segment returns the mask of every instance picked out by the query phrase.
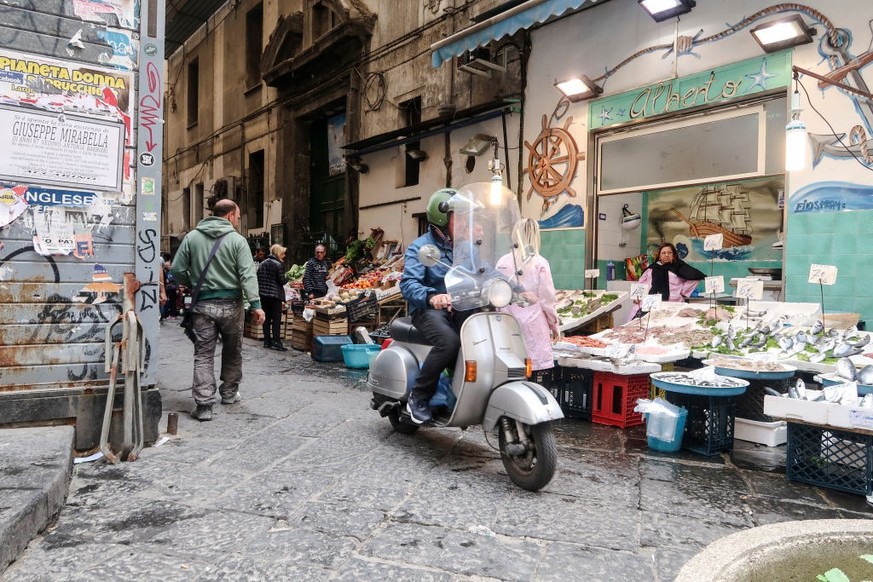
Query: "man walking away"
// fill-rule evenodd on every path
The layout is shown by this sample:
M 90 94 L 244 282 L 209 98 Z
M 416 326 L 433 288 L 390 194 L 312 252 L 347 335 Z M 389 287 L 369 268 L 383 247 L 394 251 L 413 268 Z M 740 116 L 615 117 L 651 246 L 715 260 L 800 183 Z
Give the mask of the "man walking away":
M 240 401 L 239 387 L 242 377 L 242 346 L 244 311 L 244 300 L 249 303 L 256 324 L 264 323 L 265 315 L 260 303 L 256 273 L 247 239 L 234 230 L 239 225 L 240 210 L 232 200 L 222 199 L 215 204 L 212 216 L 205 218 L 184 238 L 174 259 L 171 271 L 178 282 L 191 288 L 195 287 L 205 267 L 206 274 L 196 303 L 193 308 L 194 355 L 193 392 L 196 408 L 190 415 L 200 421 L 211 421 L 216 385 L 214 374 L 214 362 L 216 343 L 220 336 L 222 343 L 220 385 L 221 404 L 232 404 Z M 217 238 L 222 237 L 213 260 L 207 265 L 212 248 Z

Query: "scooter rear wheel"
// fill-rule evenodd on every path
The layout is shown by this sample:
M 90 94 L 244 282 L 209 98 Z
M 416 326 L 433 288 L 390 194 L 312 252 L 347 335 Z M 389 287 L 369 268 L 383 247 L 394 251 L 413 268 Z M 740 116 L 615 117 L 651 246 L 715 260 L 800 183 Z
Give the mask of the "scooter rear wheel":
M 537 491 L 544 487 L 551 481 L 557 466 L 557 451 L 555 439 L 551 423 L 544 423 L 531 426 L 510 421 L 513 428 L 520 425 L 524 428 L 529 444 L 524 453 L 517 455 L 511 455 L 506 450 L 507 444 L 516 444 L 521 442 L 517 434 L 513 436 L 513 442 L 507 442 L 504 429 L 499 428 L 499 444 L 503 465 L 512 481 L 520 487 L 530 491 Z
M 400 406 L 398 406 L 393 408 L 387 416 L 391 425 L 395 432 L 408 435 L 416 432 L 420 428 L 419 425 L 415 424 L 410 420 L 404 419 L 401 415 Z

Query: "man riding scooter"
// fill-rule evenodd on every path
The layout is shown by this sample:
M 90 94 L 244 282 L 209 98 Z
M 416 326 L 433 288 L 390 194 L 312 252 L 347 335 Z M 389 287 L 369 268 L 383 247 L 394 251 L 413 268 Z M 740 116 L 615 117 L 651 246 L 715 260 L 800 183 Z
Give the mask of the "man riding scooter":
M 464 321 L 472 312 L 453 311 L 451 307 L 451 296 L 447 293 L 444 279 L 453 260 L 454 212 L 444 210 L 456 191 L 452 189 L 440 189 L 432 194 L 427 205 L 428 231 L 410 244 L 406 250 L 403 276 L 399 285 L 403 296 L 410 308 L 413 325 L 423 335 L 433 347 L 425 359 L 413 386 L 406 408 L 413 421 L 418 424 L 432 421 L 432 414 L 428 404 L 435 391 L 440 375 L 445 368 L 453 366 L 460 348 L 459 330 Z M 440 261 L 430 267 L 423 265 L 419 258 L 419 249 L 426 244 L 434 245 L 440 252 Z

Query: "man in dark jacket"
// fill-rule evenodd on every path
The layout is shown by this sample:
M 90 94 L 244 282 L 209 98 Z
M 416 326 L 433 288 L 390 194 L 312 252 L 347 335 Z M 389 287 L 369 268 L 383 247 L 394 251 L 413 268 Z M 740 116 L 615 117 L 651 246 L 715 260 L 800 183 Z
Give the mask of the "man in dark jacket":
M 183 240 L 175 256 L 171 271 L 176 280 L 193 289 L 206 265 L 215 240 L 224 234 L 213 260 L 209 264 L 196 304 L 193 308 L 194 356 L 193 395 L 196 405 L 191 417 L 201 421 L 212 420 L 212 406 L 216 390 L 214 371 L 215 347 L 220 335 L 222 343 L 220 396 L 222 404 L 232 404 L 240 401 L 239 386 L 242 376 L 242 347 L 244 308 L 244 299 L 248 302 L 256 323 L 263 323 L 265 316 L 260 304 L 257 281 L 251 254 L 246 238 L 234 230 L 239 222 L 240 210 L 232 200 L 222 199 L 215 204 L 212 216 L 203 219 Z
M 448 270 L 447 265 L 453 265 L 453 246 L 454 214 L 446 211 L 443 206 L 456 192 L 451 189 L 441 189 L 431 195 L 427 208 L 429 230 L 409 245 L 404 256 L 404 271 L 399 286 L 410 308 L 412 321 L 417 330 L 425 336 L 432 347 L 426 358 L 416 379 L 407 403 L 407 409 L 413 421 L 419 424 L 432 420 L 429 402 L 435 391 L 440 375 L 445 368 L 454 366 L 460 346 L 459 328 L 470 312 L 460 312 L 451 310 L 451 297 L 447 292 L 444 280 Z M 418 257 L 419 249 L 426 244 L 434 245 L 440 252 L 440 262 L 430 267 L 423 265 Z
M 326 246 L 322 244 L 318 244 L 315 248 L 315 256 L 306 262 L 303 280 L 304 294 L 304 300 L 308 300 L 323 297 L 327 294 L 328 289 L 327 284 L 327 278 L 331 265 L 330 260 L 326 258 Z

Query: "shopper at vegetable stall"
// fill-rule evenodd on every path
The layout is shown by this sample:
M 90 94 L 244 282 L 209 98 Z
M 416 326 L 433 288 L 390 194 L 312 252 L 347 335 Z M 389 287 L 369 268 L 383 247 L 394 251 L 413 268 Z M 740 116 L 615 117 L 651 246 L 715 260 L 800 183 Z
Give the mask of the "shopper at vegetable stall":
M 270 246 L 270 255 L 260 263 L 257 273 L 260 300 L 266 317 L 262 325 L 264 340 L 264 347 L 278 351 L 288 351 L 281 341 L 281 329 L 282 307 L 285 297 L 284 286 L 287 282 L 284 265 L 286 248 L 278 244 Z
M 327 283 L 327 278 L 331 264 L 330 260 L 326 258 L 326 247 L 322 244 L 318 244 L 315 248 L 315 256 L 306 262 L 303 279 L 304 295 L 304 301 L 326 296 L 328 290 Z
M 683 302 L 693 293 L 699 282 L 705 278 L 705 274 L 681 260 L 674 245 L 670 243 L 662 243 L 658 250 L 657 261 L 646 269 L 640 278 L 638 283 L 650 285 L 649 294 L 660 294 L 664 301 Z M 643 315 L 637 302 L 631 311 L 629 320 Z
M 552 351 L 552 339 L 559 336 L 559 322 L 556 307 L 556 293 L 548 261 L 539 254 L 540 240 L 540 230 L 536 221 L 529 218 L 518 222 L 513 234 L 513 239 L 517 244 L 512 253 L 502 256 L 495 268 L 521 287 L 523 304 L 514 303 L 502 309 L 514 316 L 519 322 L 526 349 L 534 370 L 546 370 L 554 367 L 554 357 Z

